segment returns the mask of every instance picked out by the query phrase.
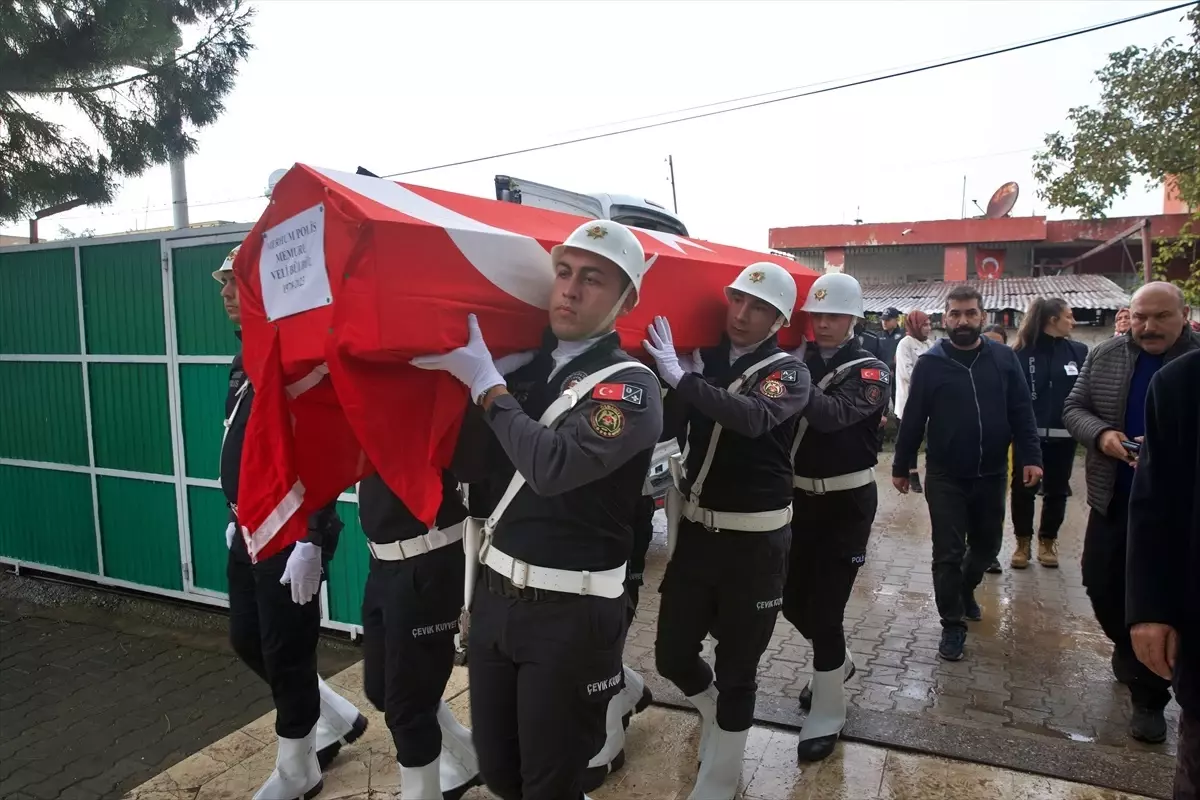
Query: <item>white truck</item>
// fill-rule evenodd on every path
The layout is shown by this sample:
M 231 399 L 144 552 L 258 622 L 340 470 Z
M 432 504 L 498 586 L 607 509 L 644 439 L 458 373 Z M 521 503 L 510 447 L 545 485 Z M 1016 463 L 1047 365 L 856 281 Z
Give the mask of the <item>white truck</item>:
M 688 232 L 682 220 L 658 203 L 633 196 L 602 193 L 588 194 L 579 193 L 509 176 L 499 175 L 495 177 L 496 200 L 504 201 L 596 219 L 607 219 L 632 227 L 687 237 Z M 673 439 L 657 444 L 643 491 L 653 496 L 660 507 L 670 482 L 669 459 L 671 455 L 679 452 L 677 442 Z

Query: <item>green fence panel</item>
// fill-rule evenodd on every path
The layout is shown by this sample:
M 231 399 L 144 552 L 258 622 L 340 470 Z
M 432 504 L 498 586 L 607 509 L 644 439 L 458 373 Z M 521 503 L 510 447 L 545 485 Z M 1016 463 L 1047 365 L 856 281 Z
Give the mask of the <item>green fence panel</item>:
M 219 477 L 219 462 L 224 426 L 224 405 L 229 386 L 229 368 L 224 365 L 200 364 L 183 364 L 179 366 L 183 437 L 186 475 L 190 477 L 215 479 Z
M 89 476 L 81 473 L 0 465 L 0 556 L 92 574 L 98 573 L 96 540 L 94 531 L 92 496 Z
M 83 400 L 82 367 L 77 363 L 52 362 L 0 361 L 0 457 L 15 459 L 61 463 L 84 466 L 88 463 L 85 410 Z
M 238 345 L 233 326 L 225 313 L 219 293 L 221 287 L 212 279 L 212 272 L 218 268 L 234 245 L 230 243 L 189 247 L 178 247 L 173 250 L 174 296 L 178 349 L 179 355 L 234 355 L 237 351 Z
M 144 241 L 80 247 L 80 256 L 87 349 L 92 354 L 162 355 L 166 353 L 162 285 L 162 266 L 159 240 Z
M 328 582 L 329 618 L 334 621 L 361 626 L 361 605 L 369 564 L 369 553 L 366 546 L 366 540 L 360 525 L 357 503 L 339 502 L 337 506 L 339 515 L 345 526 L 341 534 L 337 551 L 329 567 Z
M 73 247 L 6 253 L 0 250 L 0 353 L 35 354 L 78 354 L 80 350 L 76 279 Z
M 188 513 L 193 571 L 193 582 L 196 587 L 222 593 L 228 592 L 226 572 L 228 552 L 224 533 L 228 523 L 230 513 L 225 503 L 225 498 L 221 490 L 207 487 L 187 486 Z
M 90 363 L 89 373 L 94 446 L 96 462 L 98 467 L 169 475 L 174 472 L 173 467 L 167 384 L 167 366 L 162 364 Z
M 174 484 L 103 476 L 98 476 L 97 481 L 101 536 L 106 576 L 138 584 L 179 591 L 183 590 L 175 489 Z

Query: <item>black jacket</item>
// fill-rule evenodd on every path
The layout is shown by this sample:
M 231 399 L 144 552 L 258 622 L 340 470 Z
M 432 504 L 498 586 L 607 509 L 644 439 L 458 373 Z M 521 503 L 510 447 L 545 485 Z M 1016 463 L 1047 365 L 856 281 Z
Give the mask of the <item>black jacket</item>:
M 378 544 L 385 544 L 413 539 L 428 533 L 428 527 L 415 517 L 403 502 L 390 489 L 379 475 L 375 474 L 365 478 L 360 482 L 357 494 L 361 527 L 369 540 Z M 467 516 L 467 510 L 459 491 L 459 484 L 449 470 L 442 472 L 442 501 L 436 516 L 435 527 L 441 530 L 462 522 Z
M 923 438 L 927 438 L 927 467 L 932 474 L 961 478 L 1007 475 L 1009 445 L 1014 446 L 1016 463 L 1041 467 L 1042 459 L 1030 394 L 1015 353 L 1009 348 L 984 337 L 969 368 L 956 360 L 949 352 L 953 345 L 943 338 L 918 358 L 913 374 L 896 447 L 892 476 L 905 478 L 915 466 L 918 449 Z
M 1015 351 L 1031 395 L 1038 430 L 1041 437 L 1049 437 L 1048 430 L 1053 429 L 1065 430 L 1063 419 L 1064 404 L 1077 379 L 1089 349 L 1083 343 L 1041 333 L 1037 337 L 1032 348 Z
M 890 370 L 894 372 L 895 366 L 896 351 L 899 343 L 906 334 L 904 327 L 897 326 L 893 331 L 889 332 L 882 329 L 875 331 L 864 331 L 861 335 L 862 348 L 886 364 Z
M 1200 713 L 1200 410 L 1200 352 L 1191 352 L 1165 365 L 1152 379 L 1146 403 L 1146 428 L 1129 502 L 1126 615 L 1130 625 L 1149 621 L 1173 626 L 1180 636 L 1174 674 L 1176 699 L 1190 714 Z

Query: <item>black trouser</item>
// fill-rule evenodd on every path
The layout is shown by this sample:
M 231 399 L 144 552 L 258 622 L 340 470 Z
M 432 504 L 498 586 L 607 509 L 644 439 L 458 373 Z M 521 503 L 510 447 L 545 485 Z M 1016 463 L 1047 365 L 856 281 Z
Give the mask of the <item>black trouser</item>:
M 635 615 L 639 599 L 639 591 L 644 582 L 645 561 L 653 536 L 653 524 L 652 520 L 656 505 L 653 497 L 643 495 L 638 502 L 633 529 L 633 546 L 627 570 L 627 578 L 625 583 L 626 593 L 629 602 L 628 621 L 632 622 Z
M 843 628 L 844 611 L 859 569 L 864 564 L 868 539 L 877 508 L 877 486 L 873 483 L 858 488 L 819 495 L 797 492 L 794 498 L 790 558 L 782 609 L 784 615 L 813 646 L 814 671 L 831 671 L 843 665 L 846 649 Z
M 986 569 L 997 556 L 1001 547 L 1005 508 L 1006 477 L 1001 475 L 975 478 L 955 478 L 927 472 L 925 494 L 930 514 L 932 532 L 933 574 L 936 602 L 944 628 L 966 628 L 964 620 L 964 597 L 974 591 L 981 581 Z
M 1044 474 L 1040 483 L 1032 487 L 1024 487 L 1021 464 L 1014 462 L 1011 483 L 1011 514 L 1015 536 L 1020 537 L 1032 537 L 1034 533 L 1034 512 L 1035 498 L 1040 491 L 1043 496 L 1042 512 L 1037 534 L 1039 538 L 1056 539 L 1065 516 L 1068 499 L 1071 495 L 1070 480 L 1076 448 L 1074 439 L 1041 439 Z
M 627 599 L 547 593 L 540 599 L 522 599 L 499 595 L 495 580 L 484 574 L 477 584 L 472 605 L 471 654 L 468 664 L 474 741 L 483 778 L 490 790 L 504 800 L 575 800 L 582 797 L 582 784 L 587 765 L 606 740 L 605 718 L 608 701 L 623 688 L 622 649 L 626 628 Z
M 419 767 L 431 763 L 440 753 L 441 733 L 436 714 L 452 670 L 455 650 L 454 641 L 462 605 L 464 562 L 461 546 L 447 546 L 416 557 L 398 561 L 385 561 L 371 558 L 362 607 L 365 694 L 375 708 L 383 712 L 394 742 L 398 761 L 404 767 Z
M 724 731 L 735 732 L 748 729 L 753 723 L 758 663 L 769 642 L 782 601 L 783 588 L 786 582 L 791 529 L 786 526 L 775 531 L 760 533 L 710 530 L 694 522 L 681 519 L 676 550 L 667 567 L 662 584 L 656 643 L 656 670 L 689 697 L 703 692 L 713 681 L 713 671 L 700 656 L 703 640 L 710 631 L 717 642 L 715 649 L 715 672 L 718 695 L 717 722 Z
M 312 731 L 320 716 L 316 650 L 319 635 L 321 610 L 318 596 L 302 606 L 293 602 L 290 587 L 279 583 L 292 547 L 252 565 L 242 536 L 235 534 L 227 563 L 230 615 L 230 637 L 233 648 L 246 665 L 267 682 L 271 689 L 277 714 L 275 728 L 278 737 L 301 740 Z
M 1169 682 L 1151 671 L 1135 657 L 1125 613 L 1126 587 L 1126 548 L 1128 517 L 1128 495 L 1117 489 L 1110 501 L 1106 515 L 1091 509 L 1086 529 L 1082 562 L 1082 580 L 1092 604 L 1096 618 L 1104 632 L 1113 643 L 1115 659 L 1124 674 L 1131 676 L 1129 686 L 1134 705 L 1152 709 L 1162 709 L 1170 701 Z

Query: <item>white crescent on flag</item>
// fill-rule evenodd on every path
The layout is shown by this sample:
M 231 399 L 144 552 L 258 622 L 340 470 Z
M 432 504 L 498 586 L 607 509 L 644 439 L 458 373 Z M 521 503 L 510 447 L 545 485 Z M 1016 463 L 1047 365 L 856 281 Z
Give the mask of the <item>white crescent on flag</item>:
M 548 310 L 554 274 L 550 255 L 536 239 L 480 222 L 419 195 L 397 183 L 372 177 L 313 167 L 322 176 L 380 204 L 426 223 L 443 228 L 462 254 L 482 276 L 509 295 L 533 307 Z

